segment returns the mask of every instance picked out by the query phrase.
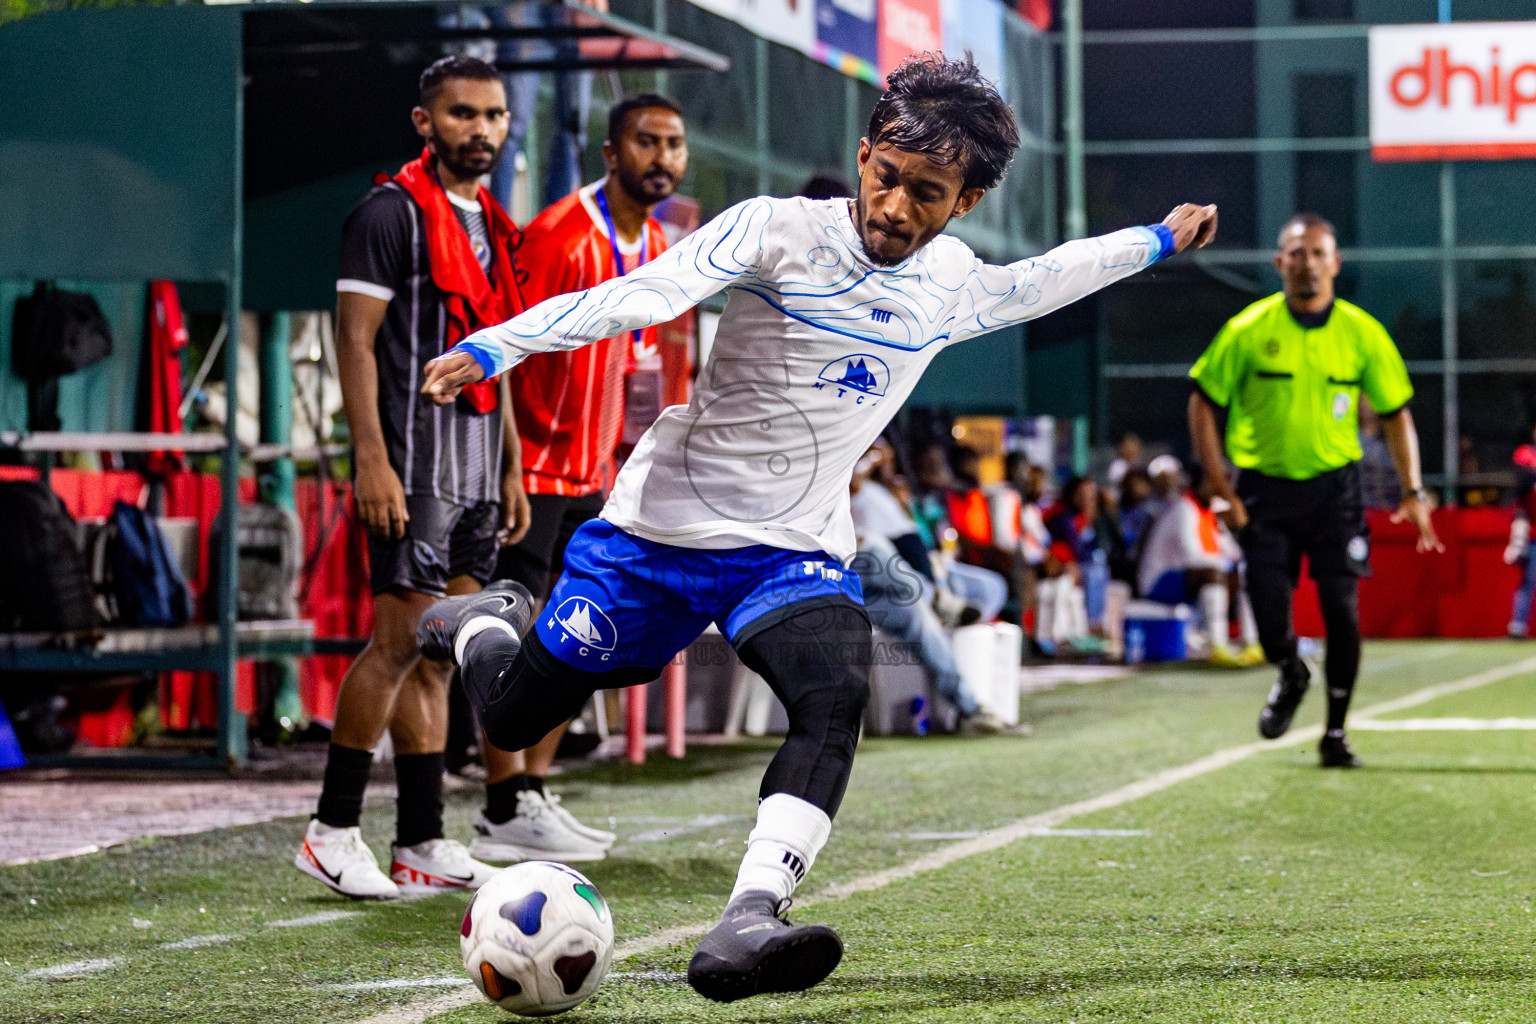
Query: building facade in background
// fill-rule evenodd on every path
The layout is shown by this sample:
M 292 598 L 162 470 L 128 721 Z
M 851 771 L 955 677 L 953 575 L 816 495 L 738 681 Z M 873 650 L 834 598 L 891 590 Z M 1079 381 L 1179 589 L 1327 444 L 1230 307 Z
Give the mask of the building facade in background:
M 1378 316 L 1396 340 L 1411 370 L 1427 479 L 1443 487 L 1495 482 L 1536 418 L 1536 206 L 1528 201 L 1536 169 L 1519 147 L 1450 153 L 1508 158 L 1442 162 L 1401 148 L 1405 140 L 1426 141 L 1436 133 L 1425 127 L 1392 137 L 1398 151 L 1371 153 L 1370 26 L 1437 22 L 1439 0 L 1085 0 L 1085 148 L 1089 230 L 1096 233 L 1134 222 L 1191 195 L 1221 205 L 1218 243 L 1193 258 L 1109 290 L 1093 314 L 1042 326 L 1032 339 L 1031 371 L 1047 356 L 1089 386 L 1074 408 L 1041 412 L 1088 412 L 1101 441 L 1127 429 L 1187 450 L 1184 419 L 1188 367 L 1225 321 L 1255 298 L 1280 288 L 1270 261 L 1278 228 L 1294 210 L 1312 210 L 1334 221 L 1346 260 L 1338 292 Z M 1493 55 L 1448 44 L 1455 70 L 1446 82 L 1435 46 L 1422 83 L 1410 70 L 1397 84 L 1409 102 L 1430 90 L 1424 109 L 1440 105 L 1442 85 L 1453 105 L 1493 107 Z M 1500 117 L 1536 134 L 1536 67 L 1506 45 L 1499 85 Z M 1536 0 L 1451 0 L 1453 22 L 1536 20 Z M 1467 139 L 1504 141 L 1492 128 Z

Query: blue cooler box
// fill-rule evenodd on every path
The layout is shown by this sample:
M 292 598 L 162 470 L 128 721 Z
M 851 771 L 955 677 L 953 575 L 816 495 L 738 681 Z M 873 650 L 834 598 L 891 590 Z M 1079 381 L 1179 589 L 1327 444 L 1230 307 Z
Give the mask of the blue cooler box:
M 1189 612 L 1186 606 L 1172 606 L 1146 601 L 1131 601 L 1125 608 L 1124 633 L 1125 663 L 1180 661 L 1186 657 L 1185 633 Z

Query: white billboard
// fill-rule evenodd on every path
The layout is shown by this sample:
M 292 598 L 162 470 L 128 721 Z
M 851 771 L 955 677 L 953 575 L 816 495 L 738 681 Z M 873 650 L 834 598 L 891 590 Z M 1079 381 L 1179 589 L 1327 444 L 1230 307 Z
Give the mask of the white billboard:
M 1374 159 L 1387 161 L 1536 158 L 1536 22 L 1480 22 L 1440 24 L 1374 26 L 1369 32 L 1370 136 Z

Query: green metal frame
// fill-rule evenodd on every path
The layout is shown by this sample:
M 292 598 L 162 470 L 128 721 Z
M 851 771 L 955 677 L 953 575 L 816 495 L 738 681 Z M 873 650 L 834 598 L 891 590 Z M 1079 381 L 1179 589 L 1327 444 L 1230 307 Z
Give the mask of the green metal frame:
M 1081 217 L 1083 161 L 1086 156 L 1154 155 L 1234 153 L 1369 152 L 1369 137 L 1301 138 L 1269 136 L 1255 138 L 1084 140 L 1081 100 L 1070 93 L 1082 90 L 1081 77 L 1070 72 L 1074 64 L 1080 66 L 1083 46 L 1209 43 L 1326 43 L 1344 40 L 1365 41 L 1370 24 L 1286 25 L 1202 29 L 1080 30 L 1081 0 L 1063 0 L 1063 31 L 1051 37 L 1062 49 L 1065 90 L 1061 148 L 1066 156 L 1068 224 Z M 1347 263 L 1438 263 L 1442 329 L 1440 359 L 1409 360 L 1410 372 L 1442 376 L 1442 472 L 1425 478 L 1440 485 L 1448 499 L 1455 495 L 1459 481 L 1460 402 L 1459 383 L 1462 374 L 1536 372 L 1536 360 L 1498 359 L 1465 360 L 1460 357 L 1458 266 L 1477 260 L 1536 259 L 1536 245 L 1467 245 L 1458 243 L 1454 162 L 1438 164 L 1438 245 L 1349 247 L 1340 251 Z M 1187 374 L 1188 362 L 1112 362 L 1105 359 L 1102 339 L 1099 346 L 1102 380 L 1181 378 Z M 1259 249 L 1214 249 L 1186 257 L 1207 266 L 1268 266 L 1273 252 Z M 1436 11 L 1441 22 L 1451 21 L 1451 0 L 1437 0 Z
M 329 32 L 323 12 L 343 9 L 395 29 L 400 10 L 438 10 L 436 3 L 201 5 L 58 11 L 0 26 L 0 200 L 0 278 L 138 281 L 161 279 L 220 284 L 232 335 L 241 315 L 244 279 L 245 17 L 288 8 Z M 239 463 L 238 416 L 227 416 L 221 467 L 220 551 L 216 606 L 217 643 L 192 650 L 102 654 L 84 651 L 0 649 L 0 667 L 44 671 L 156 671 L 173 668 L 209 671 L 219 675 L 216 762 L 233 770 L 247 757 L 247 724 L 234 705 L 237 662 L 313 653 L 325 643 L 241 641 L 236 628 Z M 632 39 L 664 46 L 637 61 L 644 67 L 680 66 L 719 70 L 730 66 L 719 54 L 564 0 L 555 19 L 566 23 L 534 34 Z M 620 53 L 599 59 L 546 61 L 507 69 L 629 66 L 638 62 Z M 431 41 L 528 36 L 529 29 L 441 30 Z M 279 462 L 269 476 L 274 497 L 291 496 L 292 464 Z M 238 379 L 239 346 L 233 339 L 224 349 L 225 380 Z M 275 421 L 263 423 L 263 440 L 280 442 L 285 430 Z M 50 171 L 46 189 L 37 187 L 40 166 Z M 273 394 L 272 411 L 291 407 Z

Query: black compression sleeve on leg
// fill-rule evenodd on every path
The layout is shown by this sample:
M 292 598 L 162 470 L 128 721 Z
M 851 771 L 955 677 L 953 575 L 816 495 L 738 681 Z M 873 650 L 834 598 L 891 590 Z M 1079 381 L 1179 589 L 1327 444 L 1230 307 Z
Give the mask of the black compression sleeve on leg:
M 1297 643 L 1292 624 L 1292 606 L 1294 583 L 1284 566 L 1260 560 L 1250 560 L 1246 573 L 1248 593 L 1260 639 L 1267 661 L 1283 666 L 1296 658 Z
M 851 601 L 840 601 L 791 615 L 745 640 L 737 649 L 742 661 L 765 679 L 788 712 L 789 732 L 763 778 L 760 797 L 784 792 L 813 804 L 834 817 L 846 790 L 865 706 L 868 701 L 873 632 L 865 609 Z
M 1328 576 L 1317 581 L 1319 601 L 1326 631 L 1327 643 L 1325 670 L 1328 694 L 1326 728 L 1331 731 L 1343 729 L 1359 668 L 1361 653 L 1361 636 L 1358 603 L 1358 579 L 1353 576 Z
M 568 665 L 549 653 L 534 630 L 520 643 L 502 630 L 485 630 L 469 640 L 461 666 L 466 693 L 490 742 L 501 750 L 516 751 L 532 747 L 559 725 L 572 719 L 596 690 L 634 685 L 657 677 L 655 669 L 620 669 L 603 673 L 589 673 Z

